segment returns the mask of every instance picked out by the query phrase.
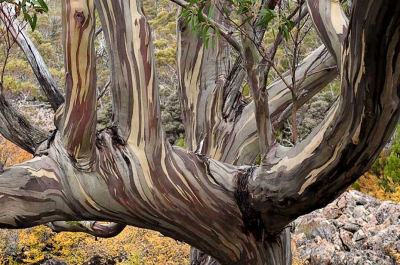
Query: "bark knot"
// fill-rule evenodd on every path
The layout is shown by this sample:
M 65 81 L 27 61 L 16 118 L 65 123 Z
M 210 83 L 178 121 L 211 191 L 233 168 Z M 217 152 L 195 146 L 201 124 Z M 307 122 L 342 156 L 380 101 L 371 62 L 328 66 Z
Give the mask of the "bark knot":
M 86 19 L 84 13 L 82 12 L 75 11 L 74 16 L 74 18 L 78 27 L 82 27 L 85 23 Z
M 236 186 L 235 199 L 237 203 L 242 214 L 242 218 L 243 222 L 242 231 L 247 235 L 251 233 L 255 238 L 258 241 L 262 240 L 264 232 L 264 224 L 261 217 L 261 212 L 254 209 L 251 205 L 251 195 L 248 189 L 249 178 L 252 174 L 255 168 L 256 167 L 250 167 L 244 170 L 240 170 L 236 180 Z

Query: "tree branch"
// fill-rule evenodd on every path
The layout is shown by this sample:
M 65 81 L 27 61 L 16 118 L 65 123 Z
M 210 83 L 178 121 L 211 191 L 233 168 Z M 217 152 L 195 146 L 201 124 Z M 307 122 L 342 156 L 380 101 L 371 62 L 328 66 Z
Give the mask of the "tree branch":
M 238 57 L 235 62 L 225 84 L 224 94 L 224 98 L 223 117 L 228 118 L 232 111 L 234 106 L 237 101 L 237 97 L 238 93 L 243 81 L 245 73 L 244 69 L 242 65 L 243 61 L 241 57 Z M 267 50 L 266 55 L 268 58 L 273 59 L 275 56 L 277 49 L 283 40 L 283 35 L 279 31 L 272 46 Z M 306 16 L 308 12 L 307 8 L 303 8 L 301 12 L 299 17 L 295 18 L 294 23 L 298 23 Z M 287 18 L 288 20 L 292 19 L 297 13 L 301 7 L 297 7 Z M 258 39 L 264 35 L 265 29 L 261 30 L 257 30 L 257 42 L 260 40 Z M 271 64 L 267 63 L 264 71 L 264 75 L 268 74 L 270 70 Z M 268 2 L 267 6 L 271 9 L 274 8 L 275 3 Z M 258 16 L 255 25 L 259 23 L 263 16 Z
M 282 32 L 279 31 L 276 37 L 272 46 L 267 50 L 266 55 L 267 57 L 268 55 L 268 60 L 273 61 L 274 59 L 279 46 L 282 42 L 284 39 Z M 289 20 L 297 14 L 295 13 L 299 13 L 299 15 L 292 21 L 296 24 L 294 25 L 299 25 L 304 17 L 308 14 L 308 10 L 306 9 L 304 5 L 304 1 L 302 1 L 301 5 L 296 7 L 295 10 L 286 18 Z M 272 64 L 271 63 L 267 63 L 264 70 L 264 75 L 268 75 L 272 66 Z M 285 81 L 287 86 L 288 82 Z M 276 74 L 279 74 L 278 70 Z
M 260 23 L 265 17 L 265 15 L 261 15 L 258 13 L 256 18 L 254 21 L 253 25 L 255 25 L 255 33 L 256 31 L 255 40 L 255 44 L 256 42 L 259 46 L 260 45 L 264 37 L 264 35 L 267 29 L 268 29 L 268 25 L 264 24 L 265 25 L 260 25 Z M 276 6 L 281 0 L 262 0 L 262 2 L 260 5 L 260 10 L 261 10 L 265 7 L 266 7 L 271 10 L 275 10 Z M 288 18 L 289 21 L 291 18 L 291 14 Z M 302 5 L 304 1 L 305 0 L 302 0 Z M 273 57 L 270 58 L 273 59 Z
M 68 197 L 69 193 L 63 188 L 65 183 L 62 179 L 56 163 L 51 159 L 47 157 L 37 158 L 32 160 L 7 169 L 0 174 L 0 206 L 1 204 L 0 225 L 1 228 L 23 228 L 35 226 L 49 221 L 67 219 L 77 220 L 74 212 L 75 208 Z
M 185 27 L 184 21 L 180 21 L 177 28 L 178 42 L 177 56 L 178 58 L 178 74 L 183 122 L 185 126 L 185 133 L 186 145 L 189 150 L 196 150 L 201 153 L 208 153 L 211 145 L 211 135 L 206 133 L 218 123 L 222 116 L 224 100 L 224 95 L 225 83 L 231 68 L 231 52 L 229 43 L 224 39 L 217 39 L 215 49 L 207 48 L 204 42 L 191 29 L 190 23 Z M 225 26 L 226 21 L 221 13 L 214 10 L 209 17 Z
M 126 226 L 125 224 L 113 223 L 108 223 L 106 224 L 95 221 L 85 221 L 73 222 L 58 221 L 54 222 L 50 222 L 45 224 L 54 232 L 81 232 L 86 233 L 92 235 L 96 237 L 105 238 L 109 238 L 114 237 L 121 233 Z
M 10 5 L 6 3 L 0 3 L 0 20 L 5 24 L 9 25 L 9 30 L 18 45 L 25 54 L 28 60 L 38 81 L 46 95 L 49 102 L 54 110 L 57 110 L 60 105 L 64 103 L 64 99 L 49 71 L 44 61 L 39 52 L 26 33 L 21 27 L 16 19 L 11 21 L 9 17 L 13 15 L 9 13 L 9 8 L 6 7 Z
M 342 68 L 347 70 L 341 72 L 341 94 L 339 100 L 321 125 L 313 130 L 312 134 L 296 147 L 275 153 L 267 171 L 257 171 L 252 181 L 250 189 L 254 199 L 254 209 L 261 211 L 266 227 L 274 231 L 282 229 L 283 223 L 288 223 L 297 216 L 307 213 L 326 204 L 334 199 L 371 166 L 390 137 L 400 116 L 400 107 L 398 98 L 400 83 L 400 33 L 400 1 L 369 0 L 367 1 L 357 1 L 353 11 L 354 18 L 367 18 L 352 20 L 348 37 L 342 43 Z M 279 225 L 273 220 L 283 220 Z
M 109 80 L 108 80 L 106 84 L 104 86 L 102 90 L 98 93 L 97 100 L 100 100 L 104 95 L 111 83 L 111 79 Z
M 20 113 L 12 107 L 11 103 L 6 99 L 3 93 L 0 93 L 0 134 L 10 141 L 17 145 L 28 152 L 34 154 L 36 150 L 41 143 L 46 140 L 47 136 L 45 132 L 34 126 Z
M 111 69 L 112 73 L 111 86 L 113 97 L 113 105 L 114 109 L 113 122 L 113 126 L 115 126 L 122 141 L 127 142 L 133 147 L 145 147 L 149 150 L 153 150 L 154 146 L 158 145 L 163 141 L 162 130 L 160 122 L 160 109 L 158 91 L 158 83 L 156 75 L 154 57 L 149 27 L 145 16 L 142 12 L 141 1 L 115 1 L 109 2 L 96 0 L 96 5 L 98 8 L 103 27 L 103 31 L 108 41 L 108 48 L 111 59 Z M 125 41 L 120 41 L 122 37 Z M 127 13 L 125 10 L 131 10 Z
M 90 0 L 86 3 L 68 0 L 63 0 L 63 28 L 66 76 L 66 100 L 62 123 L 62 138 L 63 144 L 71 158 L 75 161 L 77 166 L 86 170 L 90 170 L 96 160 L 95 141 L 96 117 L 96 65 L 95 61 L 96 57 L 94 43 L 95 25 L 94 2 Z
M 233 32 L 231 32 L 223 25 L 211 18 L 207 18 L 208 22 L 219 31 L 220 35 L 240 54 L 242 53 L 243 49 L 242 44 L 233 36 Z
M 244 65 L 247 73 L 249 86 L 253 96 L 255 118 L 260 152 L 263 158 L 265 155 L 276 143 L 274 131 L 272 125 L 270 114 L 270 109 L 268 95 L 266 88 L 267 78 L 264 72 L 264 66 L 260 63 L 265 60 L 260 53 L 256 42 L 257 36 L 254 32 L 253 26 L 247 22 L 243 26 L 245 34 L 242 34 L 243 50 Z M 244 20 L 245 16 L 241 15 L 241 19 Z
M 254 118 L 254 103 L 252 102 L 245 107 L 233 126 L 225 128 L 220 134 L 225 136 L 216 138 L 215 143 L 218 147 L 214 152 L 219 155 L 213 158 L 224 161 L 228 163 L 239 165 L 248 164 L 252 164 L 256 158 L 260 153 L 256 130 L 256 122 Z M 300 63 L 296 71 L 296 80 L 301 83 L 299 90 L 298 107 L 304 104 L 337 76 L 336 62 L 323 45 L 321 46 Z M 275 129 L 280 127 L 276 121 L 288 118 L 290 111 L 281 117 L 281 113 L 291 105 L 292 101 L 291 93 L 283 80 L 279 79 L 271 83 L 267 88 L 269 96 L 271 119 Z M 290 82 L 291 78 L 290 71 L 283 74 L 285 79 Z
M 95 39 L 103 30 L 101 26 L 100 28 L 97 29 L 95 33 L 95 37 L 94 35 Z
M 187 8 L 189 4 L 187 1 L 181 0 L 171 0 L 171 2 L 175 3 L 183 8 Z
M 341 54 L 340 46 L 342 42 L 346 39 L 348 31 L 348 19 L 345 14 L 341 6 L 339 1 L 331 0 L 307 0 L 307 2 L 309 13 L 320 36 L 325 45 L 333 55 L 338 64 L 340 70 Z

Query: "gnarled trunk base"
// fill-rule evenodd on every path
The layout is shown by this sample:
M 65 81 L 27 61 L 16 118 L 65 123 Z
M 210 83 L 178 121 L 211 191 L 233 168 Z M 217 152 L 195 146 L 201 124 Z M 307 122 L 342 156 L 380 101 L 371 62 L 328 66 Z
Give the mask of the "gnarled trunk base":
M 265 257 L 264 258 L 262 265 L 291 265 L 292 263 L 291 243 L 290 228 L 286 227 L 278 236 L 274 237 L 264 238 L 264 248 L 259 251 L 263 253 L 259 256 Z M 218 261 L 212 257 L 193 247 L 191 247 L 190 254 L 190 265 L 221 265 Z

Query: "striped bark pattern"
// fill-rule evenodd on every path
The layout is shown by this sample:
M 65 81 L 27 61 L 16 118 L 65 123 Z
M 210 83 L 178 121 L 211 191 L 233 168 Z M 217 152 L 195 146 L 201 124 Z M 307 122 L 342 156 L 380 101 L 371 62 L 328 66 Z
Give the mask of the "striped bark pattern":
M 346 38 L 341 42 L 341 55 L 335 59 L 342 64 L 340 73 L 342 88 L 339 100 L 322 124 L 302 143 L 288 151 L 278 150 L 266 170 L 259 170 L 255 173 L 251 183 L 254 199 L 254 207 L 265 214 L 265 220 L 274 231 L 283 225 L 271 222 L 271 217 L 293 220 L 300 212 L 306 213 L 324 205 L 336 198 L 343 190 L 369 168 L 391 135 L 397 123 L 400 112 L 398 95 L 400 91 L 399 74 L 399 21 L 400 4 L 396 1 L 357 1 L 354 7 L 353 18 Z M 360 17 L 367 17 L 367 20 L 356 19 Z
M 336 59 L 341 57 L 341 45 L 337 44 L 342 42 L 346 39 L 348 31 L 348 27 L 349 21 L 340 5 L 339 0 L 306 0 L 310 15 L 322 40 L 330 51 L 335 57 Z M 339 70 L 342 64 L 338 64 Z
M 21 228 L 46 223 L 56 231 L 73 230 L 104 236 L 116 235 L 126 224 L 156 230 L 166 235 L 186 242 L 214 258 L 192 251 L 192 257 L 200 264 L 257 264 L 290 264 L 290 235 L 288 225 L 296 217 L 328 204 L 366 171 L 390 137 L 400 116 L 399 100 L 400 88 L 400 3 L 396 0 L 356 0 L 351 23 L 332 15 L 341 13 L 337 0 L 308 1 L 309 11 L 325 44 L 307 57 L 298 67 L 296 76 L 300 79 L 306 76 L 299 89 L 299 105 L 303 104 L 339 74 L 341 81 L 341 96 L 324 121 L 307 139 L 290 149 L 275 144 L 271 133 L 289 113 L 291 95 L 281 79 L 266 86 L 257 66 L 263 59 L 255 53 L 255 44 L 243 37 L 240 58 L 234 63 L 230 60 L 231 48 L 225 39 L 220 39 L 214 49 L 207 49 L 202 41 L 183 22 L 178 24 L 178 74 L 188 150 L 171 146 L 165 139 L 160 120 L 157 78 L 150 30 L 140 0 L 63 0 L 63 32 L 67 80 L 65 104 L 58 112 L 58 130 L 46 143 L 46 155 L 7 169 L 0 176 L 0 227 Z M 96 5 L 108 44 L 112 77 L 111 85 L 113 96 L 113 126 L 96 133 L 96 105 L 94 39 L 94 9 Z M 241 101 L 240 86 L 231 82 L 241 82 L 245 78 L 251 78 L 253 92 L 262 94 L 247 106 Z M 0 112 L 0 125 L 4 130 L 5 122 L 19 117 L 13 112 L 6 116 Z M 260 152 L 267 157 L 261 166 L 251 165 Z M 35 149 L 34 133 L 26 135 L 23 141 L 30 142 L 28 149 Z M 106 227 L 88 220 L 114 222 Z M 224 26 L 224 20 L 215 13 L 213 19 Z M 83 221 L 76 227 L 63 221 Z M 340 70 L 332 69 L 338 61 Z M 9 137 L 19 143 L 11 132 Z M 256 106 L 261 103 L 268 111 Z
M 68 153 L 71 158 L 77 161 L 77 165 L 81 166 L 84 170 L 90 170 L 96 159 L 95 144 L 96 110 L 96 81 L 95 52 L 94 45 L 95 23 L 94 4 L 93 0 L 82 1 L 70 0 L 63 1 L 63 34 L 65 59 L 66 81 L 66 100 L 64 108 L 61 127 L 63 144 L 66 148 Z
M 201 39 L 192 32 L 189 25 L 185 25 L 185 21 L 179 21 L 177 28 L 178 42 L 177 56 L 180 99 L 182 108 L 183 122 L 185 126 L 185 131 L 186 145 L 189 150 L 193 150 L 211 157 L 218 156 L 216 148 L 220 136 L 219 127 L 223 126 L 224 118 L 223 120 L 224 87 L 232 63 L 230 56 L 231 49 L 225 40 L 218 39 L 215 49 L 208 49 Z M 215 19 L 223 24 L 223 16 L 219 12 L 213 11 Z M 244 74 L 236 82 L 241 84 L 244 77 Z M 242 70 L 239 65 L 237 71 L 239 72 Z M 240 73 L 237 73 L 233 78 Z

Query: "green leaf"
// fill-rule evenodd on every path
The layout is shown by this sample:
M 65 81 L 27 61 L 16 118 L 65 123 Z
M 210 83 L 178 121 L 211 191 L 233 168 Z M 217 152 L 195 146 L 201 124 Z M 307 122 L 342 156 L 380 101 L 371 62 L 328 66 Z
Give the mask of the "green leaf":
M 279 30 L 283 35 L 286 41 L 289 40 L 290 35 L 289 34 L 289 30 L 287 26 L 285 25 L 281 25 L 279 28 Z
M 31 25 L 32 31 L 34 31 L 36 27 L 37 21 L 37 14 L 35 13 L 33 17 L 33 19 Z
M 48 12 L 49 10 L 47 4 L 42 0 L 37 0 L 44 12 Z
M 238 15 L 246 13 L 248 9 L 247 8 L 246 6 L 242 5 L 238 8 L 237 15 L 238 13 Z
M 250 16 L 246 18 L 245 18 L 239 26 L 240 28 L 242 26 L 248 22 L 254 17 Z
M 203 16 L 203 11 L 202 13 L 203 8 L 201 5 L 200 7 L 197 11 L 197 18 L 199 22 L 204 22 L 205 20 Z
M 229 11 L 227 7 L 225 6 L 227 5 L 222 5 L 223 11 L 226 17 L 229 17 Z
M 269 8 L 265 7 L 262 9 L 261 9 L 258 15 L 258 16 L 263 18 L 261 20 L 258 25 L 259 26 L 265 26 L 269 24 L 276 16 L 276 14 L 274 10 L 270 10 Z
M 210 27 L 209 25 L 205 25 L 207 26 L 203 27 L 202 34 L 202 40 L 205 41 L 206 45 L 206 49 L 208 45 L 209 33 L 208 35 L 208 30 Z
M 28 21 L 30 25 L 32 23 L 32 19 L 29 14 L 24 12 L 24 20 Z
M 207 17 L 208 20 L 211 16 L 214 6 L 213 4 L 210 4 L 208 8 Z

